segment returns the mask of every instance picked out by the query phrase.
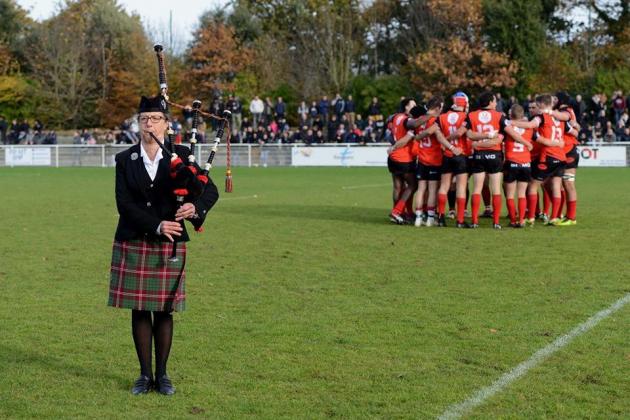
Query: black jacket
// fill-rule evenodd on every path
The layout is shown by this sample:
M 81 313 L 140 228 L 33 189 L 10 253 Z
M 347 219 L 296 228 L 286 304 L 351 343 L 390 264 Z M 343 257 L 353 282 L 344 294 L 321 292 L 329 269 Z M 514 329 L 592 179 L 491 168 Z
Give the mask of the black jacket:
M 116 155 L 116 179 L 115 192 L 118 211 L 120 216 L 115 236 L 116 241 L 139 239 L 169 241 L 165 236 L 156 234 L 157 229 L 162 220 L 174 220 L 174 215 L 176 211 L 176 202 L 173 192 L 174 186 L 169 173 L 169 161 L 165 156 L 160 160 L 156 176 L 152 182 L 145 168 L 140 149 L 141 145 L 137 144 Z M 204 192 L 194 202 L 198 217 L 189 221 L 197 228 L 202 225 L 208 212 L 218 200 L 218 190 L 210 178 Z M 185 162 L 190 154 L 190 150 L 186 146 L 175 145 L 175 151 Z M 181 243 L 189 239 L 185 226 L 182 235 L 175 240 Z

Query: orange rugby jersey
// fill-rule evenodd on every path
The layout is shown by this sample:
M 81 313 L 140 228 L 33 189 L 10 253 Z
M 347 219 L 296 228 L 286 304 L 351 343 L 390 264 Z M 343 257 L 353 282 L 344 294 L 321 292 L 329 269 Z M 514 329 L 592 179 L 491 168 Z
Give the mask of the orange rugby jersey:
M 547 139 L 548 140 L 554 140 L 558 141 L 563 140 L 563 135 L 566 125 L 562 122 L 554 118 L 548 113 L 543 113 L 533 118 L 539 120 L 538 135 Z M 540 157 L 540 161 L 544 162 L 548 156 L 565 162 L 566 156 L 563 147 L 555 146 L 548 146 L 542 145 Z
M 391 129 L 394 140 L 397 141 L 403 138 L 409 130 L 406 127 L 406 123 L 409 117 L 404 113 L 398 113 L 393 118 L 391 124 Z M 411 141 L 406 145 L 392 152 L 389 156 L 393 161 L 404 163 L 411 162 L 414 160 L 413 148 L 415 141 Z
M 533 160 L 530 152 L 525 145 L 515 141 L 511 136 L 506 135 L 505 146 L 506 160 L 512 162 L 522 164 L 530 163 Z M 535 135 L 534 129 L 527 129 L 515 127 L 511 127 L 524 139 L 531 142 Z
M 454 111 L 449 111 L 440 115 L 437 122 L 443 135 L 447 138 L 453 133 L 457 131 L 462 125 L 467 126 L 466 118 L 467 116 L 466 112 Z M 466 136 L 464 135 L 454 140 L 449 141 L 454 147 L 458 147 L 463 150 L 464 155 L 469 155 L 469 145 Z M 450 157 L 454 156 L 450 150 L 446 149 L 443 152 L 445 156 Z
M 564 139 L 565 144 L 564 148 L 565 155 L 571 151 L 578 143 L 577 137 L 569 133 L 571 127 L 568 122 L 564 122 L 565 126 Z M 576 118 L 573 109 L 569 107 L 561 110 L 564 111 L 569 112 L 571 116 L 571 120 L 576 120 Z
M 441 145 L 434 134 L 421 140 L 414 142 L 415 144 L 414 150 L 419 162 L 420 163 L 427 166 L 440 166 L 442 163 L 442 154 Z M 437 117 L 431 117 L 427 122 L 416 129 L 416 134 L 432 126 L 437 121 Z
M 500 112 L 494 110 L 482 109 L 483 110 L 474 111 L 468 114 L 468 127 L 473 131 L 479 133 L 488 133 L 493 132 L 504 133 L 505 123 L 505 116 Z M 485 147 L 478 147 L 477 150 L 483 151 L 487 150 L 494 151 L 502 151 L 502 144 L 498 143 L 497 145 Z

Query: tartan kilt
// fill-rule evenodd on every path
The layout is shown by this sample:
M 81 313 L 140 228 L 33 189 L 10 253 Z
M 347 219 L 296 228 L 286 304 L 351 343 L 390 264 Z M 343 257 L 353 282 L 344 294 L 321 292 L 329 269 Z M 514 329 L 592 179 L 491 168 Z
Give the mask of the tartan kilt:
M 168 262 L 172 249 L 172 242 L 167 242 L 136 240 L 128 241 L 114 241 L 111 266 L 108 306 L 149 311 L 183 311 L 185 307 L 185 271 L 186 243 L 182 242 L 177 242 L 177 250 L 178 262 Z

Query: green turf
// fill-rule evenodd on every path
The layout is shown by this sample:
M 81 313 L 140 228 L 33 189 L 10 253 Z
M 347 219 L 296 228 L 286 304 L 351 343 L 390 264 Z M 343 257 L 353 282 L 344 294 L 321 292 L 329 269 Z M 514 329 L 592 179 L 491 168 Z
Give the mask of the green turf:
M 106 307 L 111 245 L 117 219 L 113 190 L 114 169 L 83 169 L 0 168 L 2 239 L 0 243 L 0 329 L 0 417 L 177 418 L 181 417 L 238 418 L 422 418 L 439 416 L 450 405 L 459 402 L 630 291 L 630 223 L 630 169 L 579 169 L 578 226 L 492 231 L 486 218 L 477 231 L 389 225 L 386 217 L 390 204 L 389 177 L 384 169 L 236 168 L 234 194 L 225 194 L 207 219 L 205 234 L 195 235 L 189 247 L 186 312 L 176 315 L 175 338 L 168 370 L 179 392 L 171 399 L 154 394 L 133 398 L 128 391 L 139 371 L 130 333 L 130 312 Z M 627 306 L 582 336 L 471 413 L 472 417 L 622 418 L 630 413 L 630 310 Z

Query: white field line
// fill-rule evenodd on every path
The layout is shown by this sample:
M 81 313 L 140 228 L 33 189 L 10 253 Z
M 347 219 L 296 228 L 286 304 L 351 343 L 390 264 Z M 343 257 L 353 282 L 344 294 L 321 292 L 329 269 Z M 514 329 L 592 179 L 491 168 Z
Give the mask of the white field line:
M 630 293 L 628 293 L 607 308 L 597 313 L 584 322 L 535 353 L 531 357 L 503 375 L 490 385 L 479 390 L 468 399 L 460 403 L 451 405 L 438 419 L 458 419 L 486 401 L 488 399 L 498 393 L 525 374 L 531 369 L 541 363 L 548 357 L 562 348 L 569 344 L 572 340 L 593 328 L 601 321 L 620 309 L 625 305 L 630 303 Z
M 343 190 L 347 190 L 365 188 L 372 188 L 377 187 L 388 186 L 393 185 L 390 183 L 386 183 L 388 184 L 370 184 L 364 185 L 346 186 L 342 186 L 341 189 Z
M 220 198 L 219 201 L 234 200 L 254 199 L 257 199 L 259 196 L 256 194 L 254 194 L 254 195 L 238 197 L 234 197 Z

